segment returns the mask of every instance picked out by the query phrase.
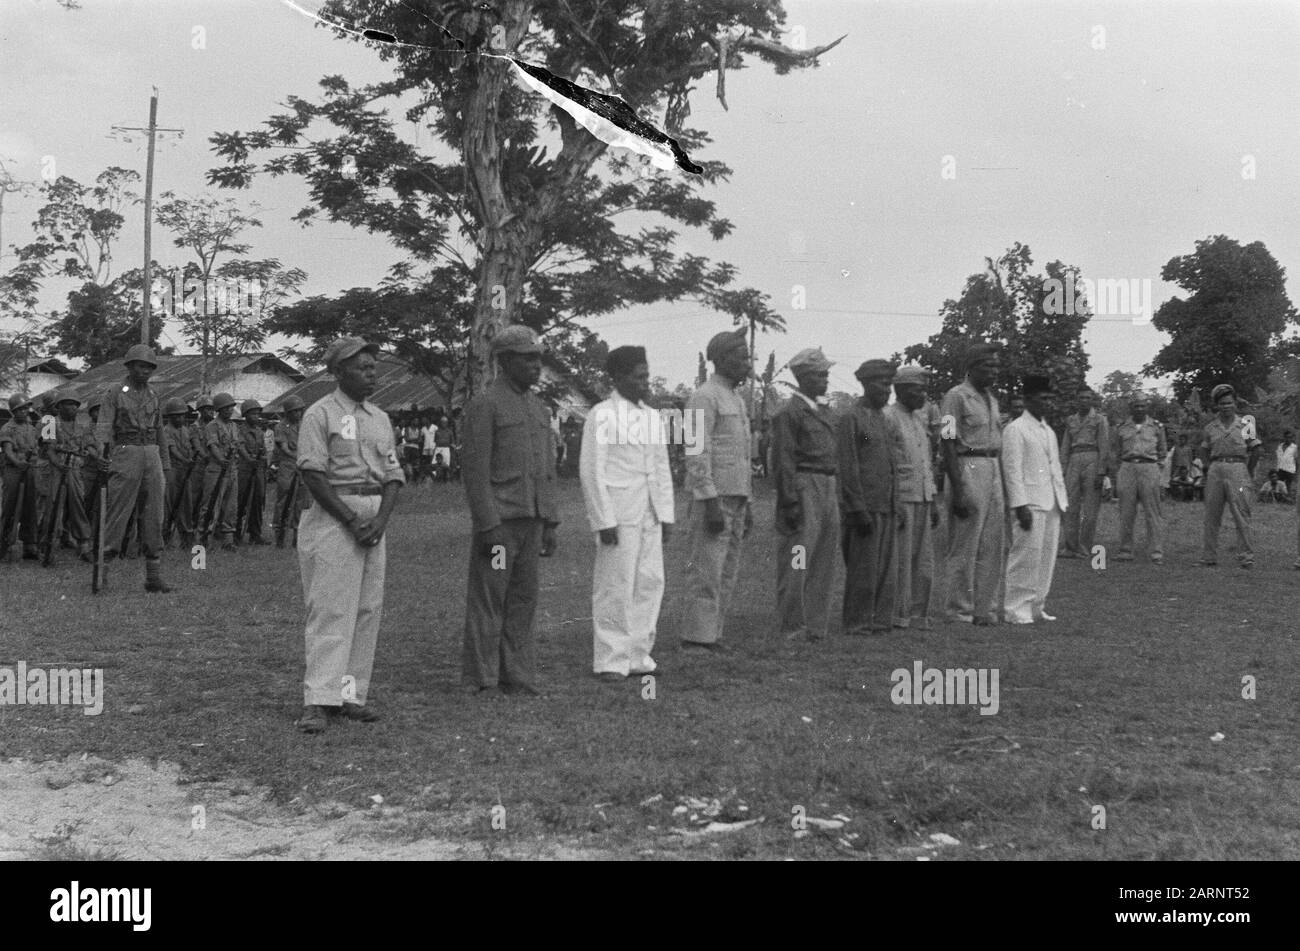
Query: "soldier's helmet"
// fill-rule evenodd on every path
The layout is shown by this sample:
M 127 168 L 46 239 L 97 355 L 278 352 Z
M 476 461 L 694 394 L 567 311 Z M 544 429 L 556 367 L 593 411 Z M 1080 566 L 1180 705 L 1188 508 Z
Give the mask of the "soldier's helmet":
M 282 407 L 282 411 L 286 413 L 304 408 L 304 403 L 302 399 L 295 395 L 290 395 L 283 400 Z
M 9 409 L 13 412 L 24 406 L 31 406 L 32 400 L 21 393 L 15 393 L 10 396 L 8 401 Z
M 188 410 L 185 403 L 178 399 L 173 398 L 168 400 L 163 404 L 162 415 L 166 417 L 181 415 L 182 416 L 187 414 Z
M 214 409 L 219 411 L 227 407 L 235 405 L 236 401 L 232 395 L 228 393 L 218 393 L 213 399 L 211 404 Z
M 123 360 L 124 365 L 133 362 L 143 362 L 155 367 L 157 366 L 157 360 L 153 349 L 144 344 L 136 344 L 129 348 Z
M 242 415 L 246 416 L 251 412 L 260 412 L 262 409 L 260 402 L 254 399 L 248 399 L 243 402 L 240 409 Z
M 203 393 L 198 395 L 196 403 L 196 409 L 201 410 L 206 407 L 213 408 L 213 400 L 210 394 Z

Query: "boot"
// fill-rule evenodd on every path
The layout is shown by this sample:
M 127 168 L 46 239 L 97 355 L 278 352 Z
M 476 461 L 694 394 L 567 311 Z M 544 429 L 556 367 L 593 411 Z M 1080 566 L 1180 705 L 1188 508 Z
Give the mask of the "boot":
M 146 574 L 145 591 L 153 593 L 170 593 L 173 589 L 162 580 L 160 571 L 161 563 L 160 557 L 146 558 Z
M 193 531 L 180 533 L 181 542 L 180 547 L 187 554 L 191 552 L 195 542 L 195 535 Z
M 79 558 L 83 561 L 88 562 L 92 560 L 92 547 L 90 543 L 82 541 L 78 546 L 77 553 Z
M 22 547 L 23 551 L 22 556 L 23 560 L 38 560 L 42 557 L 38 545 L 24 543 Z

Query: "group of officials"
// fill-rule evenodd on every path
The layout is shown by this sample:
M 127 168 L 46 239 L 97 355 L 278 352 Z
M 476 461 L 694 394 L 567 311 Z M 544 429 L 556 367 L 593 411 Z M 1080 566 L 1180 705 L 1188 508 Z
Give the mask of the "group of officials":
M 992 388 L 1001 367 L 998 347 L 975 343 L 967 353 L 965 378 L 935 406 L 926 400 L 927 370 L 872 358 L 856 369 L 864 395 L 845 412 L 835 415 L 826 398 L 830 362 L 814 348 L 789 360 L 798 390 L 773 419 L 771 456 L 777 538 L 777 626 L 789 638 L 817 640 L 829 632 L 838 560 L 845 565 L 841 628 L 848 635 L 882 634 L 892 628 L 930 628 L 938 512 L 934 459 L 947 481 L 944 615 L 978 625 L 1051 622 L 1046 606 L 1056 559 L 1091 555 L 1102 481 L 1113 473 L 1119 487 L 1122 527 L 1118 560 L 1132 560 L 1135 510 L 1145 511 L 1149 558 L 1161 562 L 1158 464 L 1169 448 L 1140 397 L 1114 434 L 1087 394 L 1068 419 L 1060 446 L 1049 424 L 1051 380 L 1029 375 L 1013 398 L 1022 408 L 1012 419 L 1004 416 Z M 650 673 L 665 584 L 663 553 L 676 519 L 667 443 L 691 434 L 686 453 L 689 547 L 678 630 L 684 651 L 719 651 L 747 536 L 753 528 L 750 422 L 739 388 L 753 369 L 743 330 L 714 335 L 705 352 L 715 371 L 687 401 L 685 425 L 671 426 L 648 404 L 650 372 L 644 347 L 618 347 L 607 356 L 612 393 L 587 414 L 579 458 L 587 522 L 597 541 L 592 590 L 593 672 L 605 681 Z M 76 428 L 77 401 L 61 400 L 52 432 L 36 434 L 20 397 L 13 420 L 0 429 L 5 519 L 19 518 L 25 553 L 37 541 L 24 497 L 48 496 L 51 473 L 70 524 L 85 524 L 86 485 L 71 473 L 86 467 L 107 474 L 104 550 L 121 551 L 129 521 L 138 522 L 149 591 L 169 591 L 159 567 L 165 525 L 189 544 L 198 528 L 229 546 L 238 515 L 260 509 L 266 452 L 256 403 L 246 402 L 237 425 L 228 393 L 197 402 L 198 421 L 187 424 L 188 406 L 159 402 L 147 383 L 157 363 L 147 346 L 126 353 L 126 381 L 97 400 L 88 432 Z M 325 356 L 338 388 L 306 409 L 288 400 L 271 444 L 284 498 L 292 498 L 306 613 L 303 732 L 320 733 L 332 719 L 377 720 L 367 700 L 383 605 L 386 527 L 405 476 L 390 418 L 367 399 L 375 391 L 377 346 L 355 337 L 332 343 Z M 497 376 L 463 411 L 463 478 L 471 522 L 461 680 L 467 694 L 538 694 L 534 642 L 540 559 L 554 553 L 559 519 L 551 414 L 535 392 L 543 352 L 535 332 L 514 324 L 492 338 Z M 1207 465 L 1204 564 L 1214 565 L 1223 507 L 1234 516 L 1241 566 L 1254 564 L 1250 519 L 1251 471 L 1260 443 L 1248 421 L 1237 416 L 1233 388 L 1220 384 L 1211 393 L 1217 416 L 1206 427 L 1198 447 Z M 30 485 L 36 455 L 47 462 L 44 492 Z

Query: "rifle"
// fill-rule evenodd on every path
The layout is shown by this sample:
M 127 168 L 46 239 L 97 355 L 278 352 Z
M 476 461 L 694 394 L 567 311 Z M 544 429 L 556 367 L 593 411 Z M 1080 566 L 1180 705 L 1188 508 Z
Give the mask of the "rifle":
M 234 540 L 237 544 L 243 535 L 251 501 L 254 484 L 259 477 L 265 482 L 266 472 L 264 468 L 259 469 L 259 464 L 264 457 L 265 453 L 264 449 L 259 447 L 251 456 L 249 467 L 249 478 L 244 486 L 241 486 L 240 497 L 237 510 L 237 516 L 234 534 Z
M 164 539 L 168 538 L 174 526 L 173 521 L 181 503 L 184 499 L 186 490 L 198 460 L 193 458 L 179 483 L 180 489 L 175 502 L 170 508 L 164 521 L 162 534 Z
M 44 549 L 41 563 L 45 567 L 51 566 L 56 528 L 63 514 L 62 510 L 65 506 L 68 473 L 71 465 L 70 461 L 73 456 L 81 457 L 83 454 L 70 449 L 56 450 L 64 454 L 65 467 L 61 473 L 49 513 L 49 521 L 44 534 Z
M 216 483 L 209 501 L 202 529 L 202 543 L 206 546 L 215 524 L 215 520 L 223 505 L 229 483 L 227 478 L 234 453 L 232 449 L 223 463 Z
M 282 540 L 286 532 L 288 515 L 291 509 L 296 509 L 295 505 L 299 478 L 299 472 L 295 470 L 285 499 L 281 506 L 278 524 L 278 536 Z M 296 546 L 297 528 L 296 518 L 294 528 Z
M 9 558 L 12 547 L 18 534 L 20 521 L 24 518 L 23 512 L 28 478 L 31 474 L 30 465 L 31 453 L 29 452 L 24 456 L 29 468 L 22 471 L 14 507 L 8 514 L 7 529 L 3 542 L 3 550 L 0 555 L 5 561 Z
M 92 593 L 98 593 L 103 589 L 105 581 L 105 556 L 104 543 L 107 500 L 107 487 L 101 484 L 98 490 L 94 503 L 95 512 L 94 523 L 94 553 L 92 565 Z

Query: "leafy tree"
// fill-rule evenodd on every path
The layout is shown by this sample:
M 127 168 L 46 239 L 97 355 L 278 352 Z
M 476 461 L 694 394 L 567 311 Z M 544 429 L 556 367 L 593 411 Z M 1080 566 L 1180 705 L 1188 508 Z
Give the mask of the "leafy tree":
M 90 367 L 121 358 L 132 345 L 140 342 L 139 322 L 142 316 L 142 300 L 143 268 L 135 268 L 105 285 L 89 281 L 68 294 L 67 308 L 51 322 L 48 328 L 48 339 L 58 352 L 68 357 L 84 359 Z M 157 352 L 168 353 L 172 349 L 159 346 L 162 321 L 150 321 L 150 344 Z
M 521 323 L 558 337 L 586 338 L 572 322 L 634 304 L 692 299 L 758 328 L 779 320 L 755 289 L 733 289 L 734 268 L 672 249 L 680 227 L 703 228 L 717 241 L 733 229 L 699 190 L 731 173 L 720 161 L 705 161 L 699 178 L 657 174 L 590 134 L 569 115 L 512 78 L 511 55 L 586 85 L 618 94 L 643 116 L 663 116 L 663 126 L 690 152 L 711 141 L 701 130 L 683 128 L 693 84 L 713 71 L 725 105 L 725 72 L 758 57 L 782 72 L 811 64 L 831 46 L 796 50 L 780 43 L 784 14 L 778 0 L 616 3 L 599 0 L 500 0 L 494 5 L 459 2 L 415 4 L 373 0 L 329 0 L 320 15 L 350 29 L 349 41 L 369 43 L 395 73 L 389 80 L 356 89 L 338 75 L 323 77 L 319 102 L 289 95 L 287 112 L 271 117 L 260 131 L 220 133 L 210 139 L 226 166 L 209 171 L 208 182 L 240 189 L 259 173 L 300 175 L 308 185 L 311 204 L 296 216 L 306 224 L 319 213 L 383 235 L 431 272 L 416 282 L 425 285 L 439 268 L 450 268 L 473 303 L 466 368 L 469 391 L 476 391 L 491 377 L 490 340 L 506 324 Z M 399 138 L 390 109 L 401 109 L 400 119 L 424 123 L 451 154 L 449 162 L 427 155 Z M 400 43 L 359 39 L 361 29 L 385 31 Z M 333 126 L 335 137 L 309 138 L 323 126 Z M 631 214 L 634 227 L 619 231 L 616 222 Z M 447 34 L 463 39 L 465 52 L 457 52 Z M 284 149 L 258 164 L 252 158 Z M 554 351 L 571 344 L 550 340 Z
M 1285 291 L 1285 271 L 1260 241 L 1245 246 L 1221 234 L 1197 242 L 1193 253 L 1168 260 L 1161 272 L 1162 280 L 1176 284 L 1190 293 L 1187 298 L 1175 297 L 1159 306 L 1151 323 L 1172 338 L 1142 371 L 1150 375 L 1172 375 L 1177 399 L 1186 399 L 1193 389 L 1208 393 L 1215 384 L 1229 382 L 1247 399 L 1253 398 L 1256 388 L 1264 386 L 1273 367 L 1297 348 L 1296 342 L 1283 335 L 1300 324 L 1300 320 Z

